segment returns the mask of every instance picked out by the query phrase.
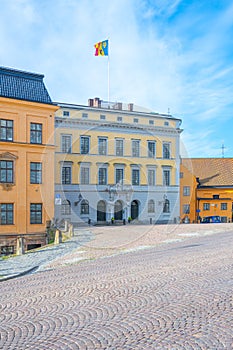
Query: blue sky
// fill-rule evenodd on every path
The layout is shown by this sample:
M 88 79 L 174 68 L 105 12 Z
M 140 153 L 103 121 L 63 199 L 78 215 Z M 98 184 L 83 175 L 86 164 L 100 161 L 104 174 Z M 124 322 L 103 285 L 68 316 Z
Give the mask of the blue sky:
M 182 155 L 193 157 L 222 157 L 221 145 L 224 141 L 225 148 L 225 157 L 233 157 L 232 117 L 233 105 L 233 1 L 228 0 L 123 0 L 61 0 L 0 0 L 0 65 L 45 74 L 45 82 L 53 101 L 87 104 L 88 98 L 99 97 L 104 100 L 108 99 L 107 68 L 107 57 L 95 57 L 93 44 L 110 37 L 110 101 L 130 102 L 156 112 L 167 113 L 168 109 L 173 116 L 182 119 Z

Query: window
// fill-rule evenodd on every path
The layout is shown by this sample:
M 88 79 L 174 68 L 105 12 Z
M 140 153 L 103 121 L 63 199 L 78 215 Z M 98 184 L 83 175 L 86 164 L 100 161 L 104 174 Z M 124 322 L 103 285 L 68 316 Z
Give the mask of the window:
M 149 120 L 149 125 L 154 125 L 154 120 Z
M 169 126 L 169 122 L 165 121 L 164 124 L 165 126 Z
M 98 149 L 99 155 L 106 155 L 107 153 L 107 138 L 102 138 L 101 136 L 98 140 Z
M 116 155 L 119 156 L 123 156 L 123 139 L 117 139 L 115 140 L 116 150 Z
M 42 182 L 42 163 L 36 162 L 31 162 L 30 165 L 30 183 L 33 184 L 41 184 Z
M 34 144 L 42 144 L 42 124 L 35 123 L 31 123 L 30 126 L 30 142 Z
M 163 185 L 166 186 L 170 186 L 170 170 L 163 170 Z
M 149 200 L 148 203 L 148 213 L 155 213 L 155 204 L 154 200 Z
M 89 184 L 89 167 L 86 167 L 82 166 L 81 169 L 81 176 L 80 183 L 84 185 L 87 184 Z
M 170 159 L 170 143 L 163 143 L 163 158 L 166 159 Z
M 151 186 L 155 186 L 155 170 L 153 169 L 148 169 L 148 185 Z
M 203 203 L 203 210 L 205 211 L 210 210 L 210 203 Z
M 124 169 L 117 168 L 115 172 L 116 184 L 122 182 L 124 177 Z
M 132 140 L 132 156 L 135 157 L 139 157 L 140 155 L 140 140 Z
M 61 152 L 64 153 L 71 153 L 71 149 L 72 137 L 71 135 L 62 135 L 61 144 Z
M 79 214 L 89 214 L 89 202 L 86 200 L 82 200 L 81 205 L 81 213 Z
M 61 213 L 63 215 L 70 215 L 71 213 L 71 208 L 70 201 L 68 200 L 64 200 L 63 202 L 62 200 Z
M 180 178 L 183 178 L 184 176 L 183 172 L 180 172 Z
M 82 113 L 82 118 L 87 119 L 88 118 L 88 114 L 86 113 Z
M 42 204 L 30 204 L 30 224 L 41 224 L 42 222 Z
M 81 136 L 81 140 L 80 153 L 83 154 L 88 154 L 89 152 L 89 145 L 90 141 L 89 137 L 83 136 Z
M 62 184 L 71 184 L 71 166 L 63 166 L 62 169 Z
M 183 207 L 183 214 L 189 214 L 190 212 L 190 205 L 188 204 L 184 204 Z
M 3 141 L 13 141 L 13 122 L 12 120 L 8 120 L 0 119 L 0 140 Z
M 219 195 L 213 195 L 213 199 L 219 199 Z
M 103 120 L 107 119 L 106 118 L 106 116 L 104 115 L 100 115 L 100 119 Z
M 120 116 L 118 116 L 117 119 L 118 122 L 122 122 L 122 117 Z
M 13 183 L 13 161 L 7 161 L 3 160 L 1 161 L 0 162 L 0 182 L 3 183 Z
M 150 158 L 154 158 L 155 156 L 155 142 L 153 141 L 148 141 L 148 157 Z
M 140 179 L 140 173 L 139 169 L 132 169 L 132 185 L 139 185 Z
M 183 196 L 190 196 L 190 186 L 184 186 L 183 189 Z
M 68 111 L 63 111 L 63 116 L 65 117 L 69 117 L 70 116 L 70 112 Z
M 13 225 L 14 219 L 14 211 L 13 213 L 14 205 L 12 204 L 6 204 L 2 203 L 1 205 L 0 203 L 0 225 Z
M 221 210 L 227 210 L 227 203 L 221 203 Z
M 165 199 L 163 209 L 163 213 L 169 213 L 170 211 L 170 203 L 168 199 Z
M 138 118 L 135 118 L 133 119 L 134 123 L 138 123 L 139 122 Z
M 107 183 L 107 168 L 99 168 L 98 177 L 98 181 L 99 185 L 106 185 Z

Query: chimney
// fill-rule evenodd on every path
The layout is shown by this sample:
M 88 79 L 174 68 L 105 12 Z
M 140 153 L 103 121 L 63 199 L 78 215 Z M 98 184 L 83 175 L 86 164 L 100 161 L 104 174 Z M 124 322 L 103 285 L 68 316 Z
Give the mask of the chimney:
M 89 107 L 93 107 L 93 99 L 88 99 L 88 105 Z
M 129 103 L 128 106 L 128 111 L 132 112 L 133 110 L 133 103 Z
M 122 110 L 122 103 L 121 102 L 117 102 L 117 104 L 116 109 L 121 110 Z
M 101 102 L 100 98 L 96 97 L 94 99 L 94 107 L 102 108 L 101 107 Z

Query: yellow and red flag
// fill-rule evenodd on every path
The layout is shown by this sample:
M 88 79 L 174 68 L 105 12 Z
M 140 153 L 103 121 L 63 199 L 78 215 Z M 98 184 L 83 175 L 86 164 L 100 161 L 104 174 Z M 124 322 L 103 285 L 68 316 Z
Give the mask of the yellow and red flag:
M 95 49 L 95 56 L 108 56 L 108 40 L 104 40 L 106 41 L 99 42 L 94 45 Z

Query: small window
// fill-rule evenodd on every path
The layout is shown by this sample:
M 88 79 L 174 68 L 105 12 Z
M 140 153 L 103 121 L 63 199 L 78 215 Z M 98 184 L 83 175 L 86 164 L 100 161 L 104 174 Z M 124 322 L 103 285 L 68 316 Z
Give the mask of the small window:
M 120 168 L 116 168 L 115 171 L 115 176 L 116 184 L 119 183 L 121 183 L 123 181 L 124 177 L 124 169 Z
M 154 120 L 149 120 L 149 125 L 154 125 Z
M 98 151 L 99 155 L 106 155 L 107 153 L 107 138 L 99 137 L 98 140 Z
M 99 168 L 98 177 L 98 181 L 99 185 L 106 185 L 107 183 L 107 168 Z
M 183 172 L 180 172 L 180 178 L 183 178 L 184 176 Z
M 170 186 L 170 170 L 163 170 L 163 185 L 166 186 Z
M 30 143 L 35 144 L 42 144 L 42 124 L 36 123 L 31 123 L 30 126 Z
M 32 203 L 34 204 L 30 204 L 30 224 L 41 224 L 42 222 L 42 204 L 36 204 Z
M 119 156 L 123 156 L 123 139 L 116 139 L 115 142 L 116 155 Z
M 100 115 L 100 119 L 103 120 L 107 119 L 106 118 L 106 116 L 104 115 Z
M 184 186 L 183 189 L 183 196 L 190 196 L 190 186 Z
M 148 203 L 148 213 L 155 213 L 155 204 L 154 200 L 149 200 Z
M 140 173 L 139 169 L 132 169 L 132 185 L 134 185 L 138 186 L 140 182 Z
M 1 205 L 0 203 L 0 225 L 13 225 L 14 217 L 13 208 L 14 210 L 14 205 L 12 204 L 6 204 L 2 203 Z
M 210 203 L 203 203 L 203 210 L 206 211 L 210 210 Z
M 82 185 L 86 185 L 90 183 L 89 182 L 90 171 L 89 167 L 86 167 L 82 166 L 80 172 L 80 178 L 81 176 L 80 182 Z
M 10 120 L 0 119 L 0 140 L 3 141 L 13 141 L 13 120 Z
M 64 153 L 71 153 L 71 149 L 72 137 L 71 135 L 62 135 L 61 138 L 61 152 Z
M 164 124 L 165 126 L 169 126 L 169 122 L 165 121 Z
M 86 200 L 82 200 L 81 205 L 81 213 L 79 214 L 89 214 L 89 202 Z
M 42 163 L 38 162 L 31 162 L 30 165 L 30 183 L 33 184 L 41 184 L 42 182 Z
M 81 136 L 80 147 L 80 153 L 83 154 L 87 154 L 89 153 L 89 149 L 90 145 L 89 147 L 90 142 L 90 138 L 85 136 Z
M 71 184 L 71 166 L 63 166 L 62 169 L 62 184 Z
M 170 143 L 163 143 L 163 159 L 170 159 Z
M 138 123 L 139 122 L 138 118 L 135 118 L 133 119 L 134 123 Z
M 69 117 L 70 116 L 70 112 L 68 111 L 63 111 L 63 116 L 65 117 Z
M 221 203 L 221 210 L 227 210 L 227 203 Z
M 155 158 L 155 142 L 153 141 L 148 141 L 148 157 L 151 158 Z
M 117 119 L 118 122 L 122 122 L 122 117 L 120 116 L 118 116 Z
M 70 215 L 71 213 L 71 208 L 70 201 L 68 200 L 64 200 L 62 203 L 61 210 L 61 214 L 64 215 Z
M 135 157 L 139 157 L 140 155 L 140 140 L 132 140 L 132 156 Z
M 13 161 L 0 160 L 0 183 L 13 183 Z
M 82 117 L 83 119 L 87 119 L 88 118 L 88 114 L 86 113 L 82 113 Z
M 148 172 L 148 185 L 151 186 L 155 186 L 155 170 L 153 169 L 149 169 Z
M 219 199 L 219 195 L 213 195 L 213 199 Z

